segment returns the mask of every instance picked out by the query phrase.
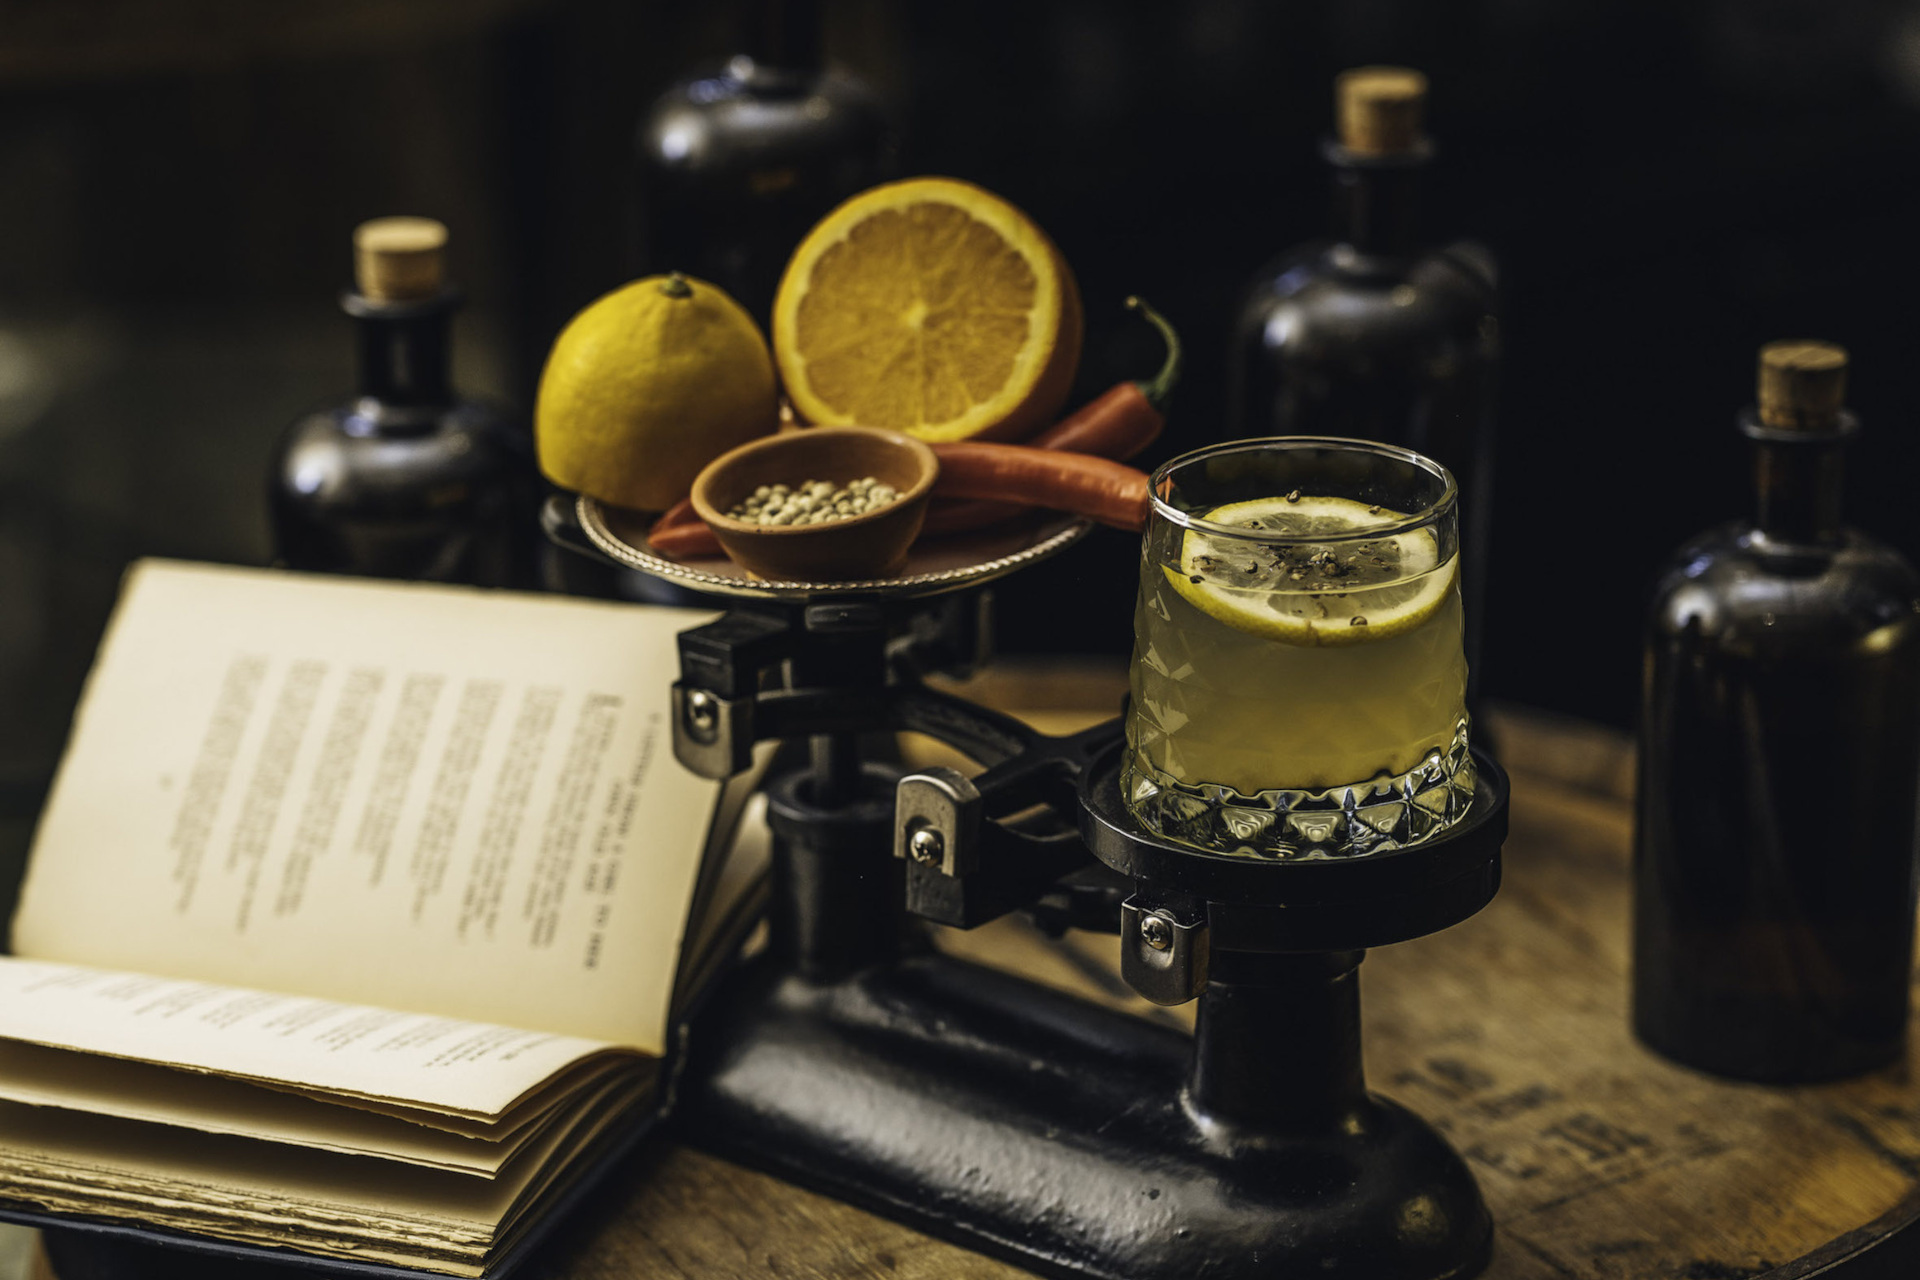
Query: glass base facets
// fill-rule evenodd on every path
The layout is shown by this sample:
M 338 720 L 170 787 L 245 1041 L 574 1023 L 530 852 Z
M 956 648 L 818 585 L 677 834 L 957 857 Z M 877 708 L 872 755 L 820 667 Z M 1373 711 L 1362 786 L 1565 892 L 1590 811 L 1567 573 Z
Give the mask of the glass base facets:
M 1129 809 L 1142 826 L 1161 837 L 1208 852 L 1276 859 L 1346 858 L 1403 849 L 1443 832 L 1468 813 L 1477 780 L 1468 744 L 1468 724 L 1463 719 L 1447 747 L 1435 749 L 1413 769 L 1396 777 L 1385 775 L 1316 792 L 1286 789 L 1264 790 L 1250 797 L 1226 786 L 1182 783 L 1154 768 L 1144 755 L 1130 745 L 1121 781 Z

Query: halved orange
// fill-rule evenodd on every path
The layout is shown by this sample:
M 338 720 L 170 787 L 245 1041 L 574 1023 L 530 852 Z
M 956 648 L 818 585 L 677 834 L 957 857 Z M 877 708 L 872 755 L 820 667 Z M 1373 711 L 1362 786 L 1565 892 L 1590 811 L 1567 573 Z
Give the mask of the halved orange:
M 795 250 L 778 290 L 773 315 L 773 344 L 778 367 L 795 412 L 809 424 L 889 427 L 932 441 L 1023 438 L 1049 423 L 1067 398 L 1079 356 L 1083 326 L 1077 287 L 1063 257 L 1036 224 L 1014 205 L 977 186 L 950 178 L 927 177 L 886 184 L 856 195 L 827 215 Z

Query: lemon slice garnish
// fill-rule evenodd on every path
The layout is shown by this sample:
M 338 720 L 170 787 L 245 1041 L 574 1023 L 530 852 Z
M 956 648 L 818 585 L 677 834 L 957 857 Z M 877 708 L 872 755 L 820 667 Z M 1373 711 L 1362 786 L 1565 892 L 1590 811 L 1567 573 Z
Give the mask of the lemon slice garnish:
M 1441 564 L 1438 541 L 1430 528 L 1387 534 L 1375 539 L 1351 538 L 1352 533 L 1405 520 L 1403 513 L 1339 497 L 1299 495 L 1238 502 L 1212 509 L 1201 517 L 1206 523 L 1297 537 L 1328 536 L 1328 543 L 1266 544 L 1189 529 L 1183 536 L 1179 569 L 1162 567 L 1172 585 L 1193 607 L 1238 630 L 1294 645 L 1331 646 L 1373 642 L 1411 631 L 1432 617 L 1456 587 L 1457 556 Z

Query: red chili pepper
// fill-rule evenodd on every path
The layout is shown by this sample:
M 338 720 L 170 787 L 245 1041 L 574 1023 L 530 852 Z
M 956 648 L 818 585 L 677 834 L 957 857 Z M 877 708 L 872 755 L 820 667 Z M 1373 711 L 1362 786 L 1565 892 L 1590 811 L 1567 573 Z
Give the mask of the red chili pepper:
M 724 555 L 717 538 L 693 510 L 690 499 L 683 499 L 661 516 L 649 530 L 648 543 L 655 552 L 677 559 L 686 559 Z
M 1182 361 L 1181 345 L 1171 325 L 1141 299 L 1134 295 L 1126 300 L 1127 308 L 1140 312 L 1160 333 L 1167 347 L 1162 369 L 1150 380 L 1121 382 L 1068 417 L 1023 443 L 1031 447 L 1063 450 L 1123 461 L 1133 458 L 1154 442 L 1164 427 L 1163 409 L 1178 379 Z
M 1138 531 L 1144 527 L 1148 505 L 1147 473 L 1113 460 L 1084 454 L 1019 445 L 967 442 L 932 445 L 941 465 L 933 492 L 944 496 L 971 499 L 1011 499 L 1023 505 L 1044 507 L 1078 514 L 1120 528 Z

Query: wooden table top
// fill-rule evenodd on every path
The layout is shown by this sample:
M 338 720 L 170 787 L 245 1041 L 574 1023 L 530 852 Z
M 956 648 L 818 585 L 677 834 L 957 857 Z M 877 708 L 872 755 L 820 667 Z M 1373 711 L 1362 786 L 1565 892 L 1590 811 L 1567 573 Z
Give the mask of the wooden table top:
M 1472 920 L 1438 935 L 1372 952 L 1362 971 L 1369 1084 L 1429 1118 L 1470 1161 L 1498 1224 L 1490 1280 L 1798 1278 L 1816 1269 L 1805 1257 L 1871 1222 L 1880 1233 L 1920 1212 L 1920 1086 L 1912 1063 L 1845 1084 L 1785 1089 L 1724 1082 L 1669 1064 L 1640 1047 L 1627 1029 L 1630 747 L 1624 737 L 1583 725 L 1509 713 L 1493 720 L 1514 784 L 1504 886 L 1495 902 Z M 1009 1277 L 1026 1273 L 682 1146 L 660 1146 L 611 1189 L 539 1274 L 546 1280 L 641 1276 L 830 1278 Z M 1010 920 L 955 938 L 952 949 L 1118 1004 L 1114 939 L 1073 935 L 1059 945 Z M 1063 681 L 1056 672 L 1038 687 L 1000 677 L 968 691 L 1063 728 L 1113 706 L 1111 672 Z M 1143 1016 L 1168 1016 L 1132 1000 Z

